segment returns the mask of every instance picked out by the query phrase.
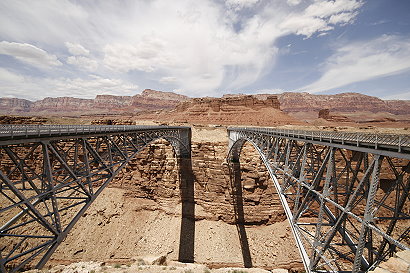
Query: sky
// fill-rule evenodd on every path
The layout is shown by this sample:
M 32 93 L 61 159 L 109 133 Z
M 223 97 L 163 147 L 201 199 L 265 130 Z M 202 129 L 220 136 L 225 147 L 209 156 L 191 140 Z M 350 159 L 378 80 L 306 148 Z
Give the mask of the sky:
M 212 96 L 219 97 L 224 94 L 243 93 L 251 94 L 258 93 L 305 92 L 317 94 L 332 94 L 346 92 L 357 92 L 386 99 L 410 99 L 410 0 L 199 0 L 75 0 L 1 0 L 0 5 L 0 97 L 15 97 L 34 100 L 50 97 L 69 96 L 83 98 L 94 98 L 97 94 L 134 95 L 147 88 L 164 91 L 171 91 L 193 97 Z

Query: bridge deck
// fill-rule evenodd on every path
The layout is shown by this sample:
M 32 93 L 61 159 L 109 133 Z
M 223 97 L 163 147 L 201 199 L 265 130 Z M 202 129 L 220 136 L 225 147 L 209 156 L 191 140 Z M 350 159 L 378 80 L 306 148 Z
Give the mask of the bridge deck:
M 377 151 L 393 152 L 402 154 L 406 154 L 410 153 L 410 135 L 392 134 L 379 134 L 350 132 L 339 132 L 317 131 L 297 130 L 261 128 L 240 128 L 232 127 L 227 130 L 238 131 L 244 131 L 253 132 L 259 134 L 285 137 L 297 140 L 320 143 L 331 146 L 342 145 L 352 150 L 372 149 L 372 152 L 378 153 Z
M 159 129 L 163 130 L 170 129 L 170 130 L 177 129 L 187 129 L 190 127 L 170 126 L 153 126 L 131 125 L 0 125 L 0 144 L 7 145 L 11 141 L 15 142 L 17 140 L 27 140 L 35 138 L 61 137 L 62 136 L 74 136 L 96 134 L 106 134 L 143 131 L 155 131 Z

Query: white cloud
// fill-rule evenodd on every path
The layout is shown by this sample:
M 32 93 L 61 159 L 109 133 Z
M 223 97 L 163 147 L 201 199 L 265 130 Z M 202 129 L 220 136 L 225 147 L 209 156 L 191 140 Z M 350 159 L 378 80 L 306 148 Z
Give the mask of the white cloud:
M 138 86 L 120 79 L 111 79 L 93 75 L 88 75 L 83 78 L 68 78 L 64 77 L 52 78 L 42 78 L 25 76 L 0 68 L 0 97 L 8 96 L 35 100 L 41 99 L 45 97 L 57 97 L 68 96 L 82 98 L 93 98 L 99 94 L 126 95 L 135 95 L 137 92 Z
M 352 21 L 356 17 L 357 13 L 353 12 L 343 12 L 341 13 L 332 15 L 331 17 L 330 15 L 329 22 L 331 24 L 339 24 L 343 25 L 348 23 Z
M 345 86 L 349 84 L 368 80 L 380 77 L 397 74 L 410 69 L 410 39 L 396 36 L 383 35 L 377 39 L 353 43 L 343 46 L 337 49 L 335 54 L 328 58 L 323 65 L 323 75 L 316 81 L 300 89 L 312 92 L 319 92 Z
M 143 37 L 141 41 L 137 45 L 123 44 L 108 44 L 104 49 L 105 56 L 104 58 L 104 62 L 110 69 L 126 72 L 133 70 L 138 70 L 148 72 L 154 71 L 159 67 L 166 66 L 170 58 L 166 52 L 162 41 Z
M 87 57 L 81 56 L 71 56 L 67 58 L 67 63 L 74 65 L 80 68 L 81 69 L 87 70 L 93 72 L 98 68 L 98 62 L 94 60 Z
M 288 5 L 293 6 L 299 5 L 301 2 L 301 0 L 287 0 Z
M 89 50 L 85 48 L 81 45 L 77 43 L 73 43 L 67 42 L 65 44 L 68 50 L 72 55 L 77 56 L 77 55 L 88 56 L 90 52 L 89 51 Z
M 177 81 L 176 77 L 162 77 L 160 80 L 161 83 L 168 84 L 173 84 L 177 82 Z
M 100 72 L 102 78 L 116 77 L 122 79 L 137 75 L 137 82 L 154 79 L 164 84 L 168 81 L 171 86 L 190 95 L 218 95 L 218 90 L 231 90 L 240 89 L 253 83 L 268 73 L 274 64 L 279 52 L 275 44 L 279 38 L 292 33 L 309 37 L 317 33 L 325 33 L 338 24 L 351 23 L 361 5 L 360 0 L 290 0 L 286 1 L 280 0 L 228 0 L 224 1 L 206 0 L 201 1 L 189 0 L 173 1 L 163 0 L 151 1 L 123 0 L 120 5 L 115 1 L 101 1 L 91 4 L 87 1 L 51 0 L 37 1 L 3 0 L 0 4 L 0 36 L 10 41 L 35 41 L 37 46 L 56 49 L 67 63 L 82 68 L 78 71 L 71 71 L 72 67 L 66 64 L 64 78 L 87 71 Z M 80 78 L 87 79 L 87 75 L 78 74 Z M 74 56 L 66 56 L 67 49 Z
M 3 85 L 9 83 L 18 82 L 24 80 L 24 78 L 23 77 L 5 69 L 0 67 L 0 81 Z
M 245 8 L 249 8 L 253 6 L 259 2 L 259 0 L 226 0 L 226 5 L 237 10 Z
M 94 36 L 97 30 L 93 26 L 88 13 L 87 8 L 81 6 L 77 3 L 67 0 L 63 0 L 55 1 L 51 0 L 37 1 L 11 0 L 4 0 L 0 2 L 0 9 L 1 13 L 0 20 L 0 32 L 1 36 L 4 40 L 17 41 L 35 41 L 39 43 L 48 44 L 55 46 L 63 46 L 64 42 L 67 41 L 67 37 L 77 40 L 86 40 Z
M 384 100 L 410 100 L 410 91 L 406 91 L 408 92 L 400 92 L 396 94 L 385 96 L 381 98 Z
M 333 29 L 335 25 L 339 24 L 343 25 L 353 21 L 357 14 L 357 10 L 363 5 L 363 1 L 359 0 L 341 0 L 327 1 L 319 0 L 314 2 L 306 8 L 301 11 L 290 13 L 280 25 L 281 30 L 285 32 L 295 33 L 299 35 L 303 35 L 309 37 L 318 32 L 325 32 Z
M 306 15 L 311 16 L 322 18 L 327 18 L 331 16 L 342 12 L 346 13 L 350 13 L 355 11 L 363 5 L 363 1 L 359 0 L 335 0 L 333 1 L 315 1 L 312 5 L 308 6 L 305 12 Z
M 0 54 L 8 55 L 13 57 L 25 63 L 38 67 L 43 68 L 47 68 L 53 66 L 59 66 L 63 64 L 57 59 L 57 56 L 48 54 L 46 51 L 30 44 L 24 43 L 19 43 L 3 41 L 0 44 Z
M 82 94 L 81 97 L 85 97 L 84 94 L 87 94 L 88 98 L 91 94 L 95 95 L 100 94 L 128 95 L 134 95 L 138 86 L 133 84 L 127 83 L 119 79 L 112 79 L 104 78 L 94 75 L 90 75 L 87 79 L 78 78 L 70 79 L 66 78 L 48 79 L 47 81 L 55 88 L 55 92 L 59 94 L 63 93 L 68 94 Z

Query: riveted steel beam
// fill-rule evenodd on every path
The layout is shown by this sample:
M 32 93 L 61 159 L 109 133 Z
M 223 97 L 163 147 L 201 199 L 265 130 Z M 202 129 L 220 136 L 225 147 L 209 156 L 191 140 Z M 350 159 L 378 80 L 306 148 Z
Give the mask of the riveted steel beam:
M 190 127 L 141 126 L 82 126 L 54 125 L 46 126 L 0 125 L 0 256 L 0 272 L 16 272 L 29 264 L 36 264 L 37 269 L 43 267 L 47 261 L 83 214 L 103 190 L 129 162 L 145 147 L 157 139 L 165 139 L 171 144 L 177 157 L 190 159 L 191 133 Z M 72 215 L 65 211 L 73 211 Z
M 271 176 L 285 211 L 307 272 L 358 272 L 370 270 L 399 249 L 409 249 L 410 240 L 408 228 L 402 228 L 410 225 L 410 218 L 407 210 L 409 202 L 410 174 L 410 137 L 406 135 L 390 135 L 310 131 L 256 128 L 228 128 L 229 143 L 228 162 L 239 162 L 242 146 L 249 141 L 259 153 Z

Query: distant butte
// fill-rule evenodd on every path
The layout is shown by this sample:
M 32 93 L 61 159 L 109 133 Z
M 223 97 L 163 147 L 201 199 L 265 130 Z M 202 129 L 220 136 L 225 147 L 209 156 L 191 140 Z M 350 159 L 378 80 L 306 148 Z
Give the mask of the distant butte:
M 133 120 L 154 120 L 166 122 L 183 122 L 205 124 L 235 124 L 267 126 L 274 126 L 284 124 L 293 124 L 310 123 L 316 125 L 330 125 L 329 122 L 357 123 L 372 122 L 400 122 L 407 126 L 410 122 L 410 100 L 383 100 L 376 97 L 355 93 L 343 93 L 332 95 L 318 95 L 306 93 L 288 92 L 280 94 L 257 94 L 253 95 L 239 94 L 227 94 L 220 98 L 207 97 L 203 98 L 192 98 L 171 92 L 166 92 L 147 89 L 140 94 L 132 96 L 98 95 L 93 99 L 84 99 L 69 97 L 45 98 L 34 102 L 25 99 L 13 98 L 0 98 L 0 114 L 6 115 L 45 116 L 69 116 L 73 117 L 86 116 L 125 116 L 134 117 Z M 328 109 L 328 115 L 324 115 L 324 109 Z

